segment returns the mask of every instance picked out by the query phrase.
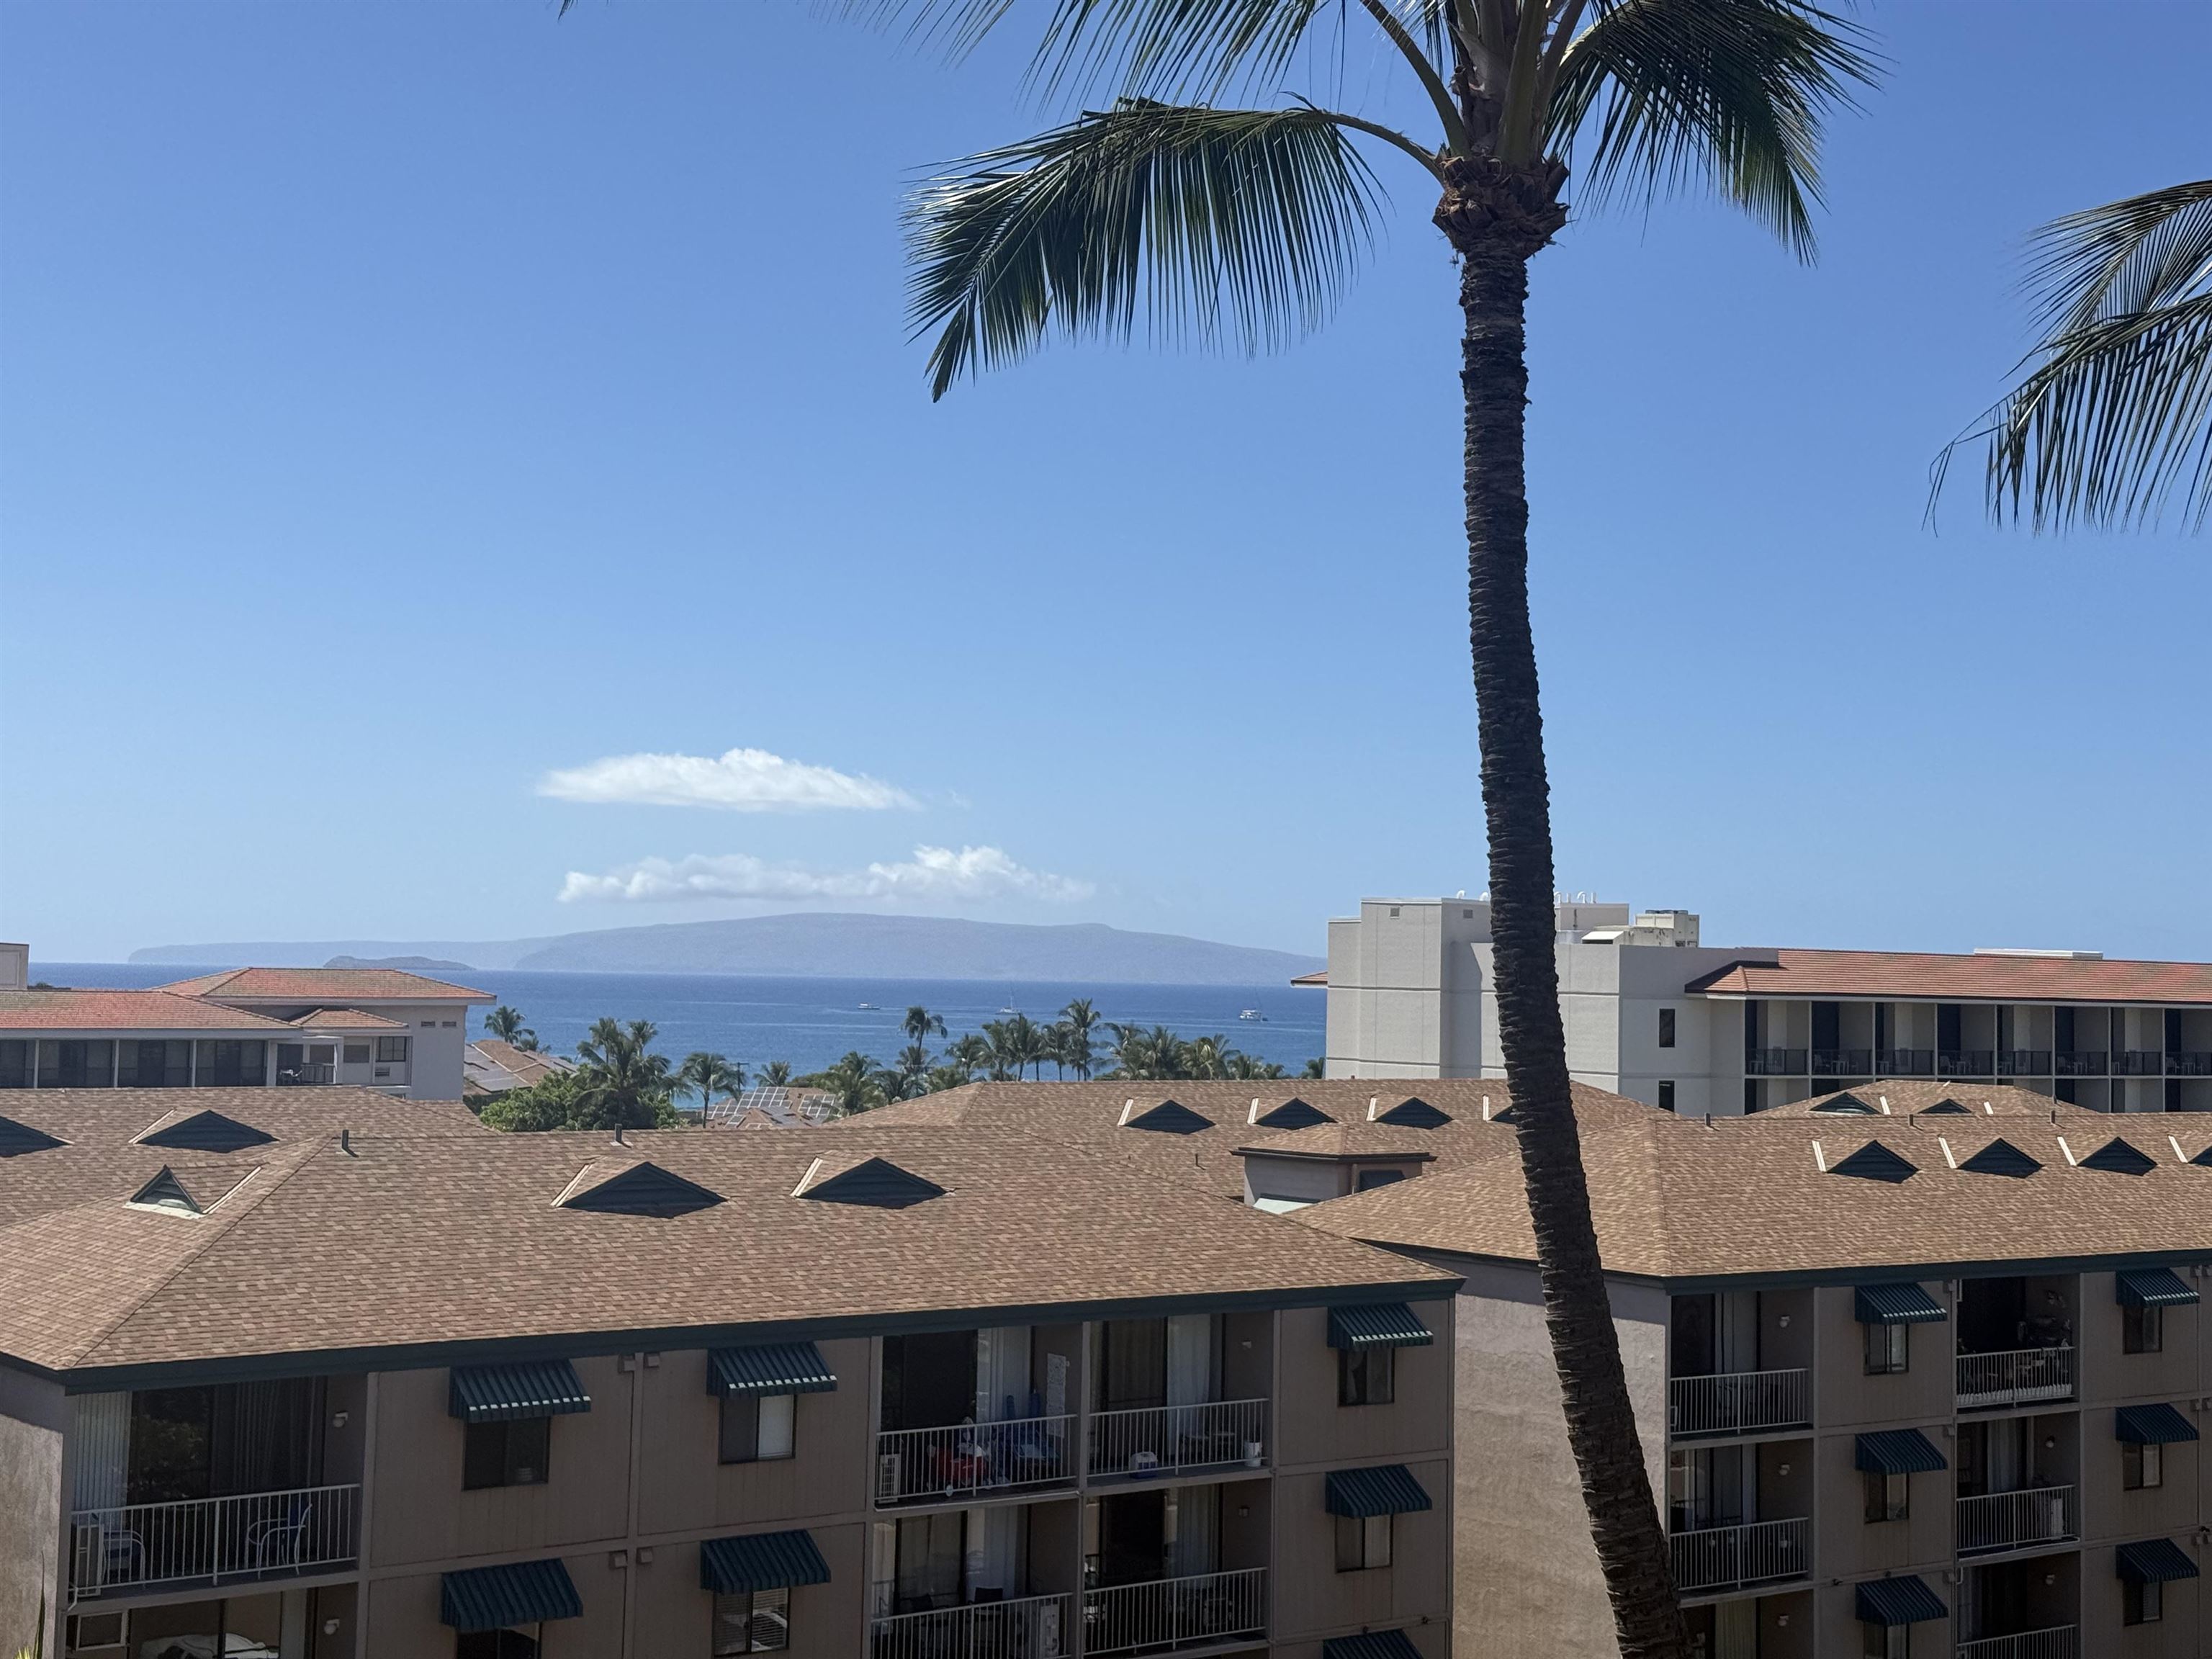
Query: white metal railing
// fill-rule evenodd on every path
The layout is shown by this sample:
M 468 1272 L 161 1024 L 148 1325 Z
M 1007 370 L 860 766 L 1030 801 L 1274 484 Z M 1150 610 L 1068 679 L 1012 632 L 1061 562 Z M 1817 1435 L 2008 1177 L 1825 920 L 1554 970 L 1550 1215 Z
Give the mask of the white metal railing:
M 1194 1647 L 1265 1635 L 1267 1621 L 1265 1567 L 1091 1589 L 1084 1596 L 1085 1653 L 1090 1656 Z
M 1962 1553 L 2004 1550 L 2077 1536 L 2076 1489 L 2071 1486 L 2057 1486 L 1958 1498 L 1958 1553 Z
M 1674 1576 L 1677 1589 L 1684 1594 L 1732 1588 L 1805 1576 L 1809 1570 L 1809 1520 L 1795 1518 L 1675 1533 L 1670 1539 Z
M 876 1502 L 879 1506 L 989 1491 L 1036 1486 L 1071 1481 L 1075 1476 L 1074 1416 L 1066 1414 L 932 1428 L 881 1431 L 877 1437 Z
M 1677 1436 L 1739 1433 L 1809 1424 L 1809 1372 L 1804 1369 L 1717 1374 L 1673 1379 L 1669 1385 L 1669 1431 Z
M 1240 1464 L 1256 1468 L 1266 1460 L 1266 1400 L 1254 1399 L 1097 1413 L 1091 1417 L 1088 1470 L 1092 1475 L 1139 1474 Z
M 343 1485 L 211 1498 L 76 1510 L 71 1516 L 71 1583 L 77 1595 L 98 1595 L 101 1590 L 183 1581 L 213 1581 L 293 1572 L 352 1562 L 356 1558 L 358 1485 Z
M 1959 1642 L 1956 1647 L 1956 1659 L 2075 1659 L 2077 1627 L 2064 1626 L 2013 1635 Z
M 1060 1659 L 1070 1650 L 1073 1596 L 1064 1594 L 982 1603 L 878 1618 L 872 1623 L 872 1659 Z
M 2074 1392 L 2074 1349 L 2068 1345 L 2007 1352 L 1959 1354 L 1956 1360 L 1956 1397 L 1959 1407 L 1966 1407 L 2071 1399 Z

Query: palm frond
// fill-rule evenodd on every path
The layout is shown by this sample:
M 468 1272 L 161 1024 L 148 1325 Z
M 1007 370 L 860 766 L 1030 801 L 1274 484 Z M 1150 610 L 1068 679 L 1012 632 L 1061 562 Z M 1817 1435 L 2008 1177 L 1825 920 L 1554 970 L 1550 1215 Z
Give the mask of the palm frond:
M 1814 252 L 1811 209 L 1820 201 L 1819 154 L 1823 123 L 1832 112 L 1853 106 L 1852 87 L 1873 84 L 1879 69 L 1856 24 L 1802 0 L 1602 0 L 1589 27 L 1567 47 L 1550 102 L 1548 143 L 1586 180 L 1581 204 L 1594 208 L 1624 190 L 1648 199 L 1704 182 L 1770 227 L 1803 259 Z
M 1987 499 L 1994 518 L 2025 518 L 2038 530 L 2082 524 L 2108 528 L 2156 522 L 2178 494 L 2185 519 L 2201 527 L 2212 507 L 2212 179 L 2154 191 L 2060 219 L 2039 232 L 2032 245 L 2028 285 L 2046 331 L 2024 378 L 1971 438 L 1988 437 Z
M 1324 320 L 1365 249 L 1378 186 L 1344 128 L 1328 112 L 1305 107 L 1272 111 L 1226 110 L 1128 100 L 1015 145 L 982 154 L 926 185 L 908 211 L 908 245 L 915 269 L 909 313 L 917 336 L 938 331 L 929 365 L 935 398 L 963 374 L 1002 365 L 1034 349 L 1048 332 L 1127 337 L 1141 309 L 1157 332 L 1213 340 L 1227 327 L 1252 351 L 1276 347 Z

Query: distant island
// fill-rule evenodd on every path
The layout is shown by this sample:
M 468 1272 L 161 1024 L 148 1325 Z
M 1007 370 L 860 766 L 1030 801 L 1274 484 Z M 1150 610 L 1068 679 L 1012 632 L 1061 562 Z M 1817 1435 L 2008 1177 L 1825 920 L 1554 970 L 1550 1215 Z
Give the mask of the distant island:
M 626 927 L 506 941 L 361 941 L 205 943 L 154 947 L 132 952 L 131 962 L 215 968 L 243 965 L 404 968 L 418 971 L 502 970 L 1011 981 L 1059 982 L 1255 985 L 1280 982 L 1322 966 L 1321 957 L 1093 924 L 1024 925 L 945 918 L 851 914 L 789 914 L 751 918 Z

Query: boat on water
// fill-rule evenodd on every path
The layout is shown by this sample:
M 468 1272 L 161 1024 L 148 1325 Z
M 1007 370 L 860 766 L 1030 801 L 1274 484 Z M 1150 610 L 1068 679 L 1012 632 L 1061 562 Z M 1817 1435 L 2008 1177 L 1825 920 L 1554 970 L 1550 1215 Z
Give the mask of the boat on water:
M 1011 1006 L 1001 1006 L 998 1012 L 1003 1015 L 1010 1015 L 1018 1013 L 1019 1010 Z
M 858 1005 L 858 1008 L 861 1011 L 874 1011 L 877 1006 L 865 1001 Z
M 1246 1009 L 1239 1012 L 1238 1018 L 1240 1021 L 1256 1022 L 1266 1022 L 1267 1017 L 1262 1011 L 1256 1009 Z

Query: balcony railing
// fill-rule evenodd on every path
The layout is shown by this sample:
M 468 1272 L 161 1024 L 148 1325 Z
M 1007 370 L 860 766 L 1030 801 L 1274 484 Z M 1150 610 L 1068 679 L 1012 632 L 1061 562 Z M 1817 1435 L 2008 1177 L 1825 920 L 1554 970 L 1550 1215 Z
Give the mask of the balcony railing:
M 1804 1577 L 1809 1570 L 1809 1520 L 1796 1518 L 1676 1533 L 1669 1539 L 1676 1589 L 1683 1595 L 1735 1589 Z
M 2104 1051 L 2077 1051 L 2069 1052 L 2062 1051 L 2054 1054 L 2054 1070 L 2057 1076 L 2101 1076 L 2107 1073 L 2108 1054 Z
M 1091 1419 L 1088 1468 L 1092 1476 L 1145 1475 L 1242 1464 L 1256 1469 L 1265 1462 L 1267 1401 L 1255 1399 L 1098 1413 Z
M 2160 1051 L 2122 1051 L 2113 1056 L 2115 1074 L 2129 1076 L 2160 1076 L 2163 1070 L 2164 1054 Z
M 2186 1051 L 2167 1053 L 2166 1069 L 2168 1077 L 2197 1077 L 2212 1076 L 2212 1052 Z
M 277 1086 L 329 1085 L 336 1081 L 336 1066 L 330 1063 L 303 1062 L 295 1065 L 280 1066 L 275 1073 Z
M 1747 1048 L 1745 1056 L 1745 1072 L 1747 1075 L 1805 1075 L 1808 1072 L 1808 1050 L 1802 1048 Z
M 1809 1372 L 1801 1369 L 1711 1375 L 1674 1379 L 1669 1383 L 1669 1429 L 1675 1437 L 1735 1434 L 1809 1425 Z
M 877 1437 L 876 1503 L 879 1506 L 951 1499 L 963 1495 L 1070 1483 L 1075 1476 L 1074 1416 L 1060 1415 L 922 1429 L 880 1431 Z
M 1993 1050 L 1938 1050 L 1936 1055 L 1936 1074 L 1940 1077 L 1992 1077 L 1995 1073 L 1995 1054 Z
M 2075 1626 L 2065 1626 L 2006 1636 L 1959 1642 L 1956 1648 L 1956 1659 L 2075 1659 L 2077 1650 L 2077 1632 Z
M 1811 1051 L 1811 1073 L 1823 1076 L 1854 1076 L 1872 1075 L 1874 1051 L 1865 1048 L 1815 1048 Z
M 1071 1650 L 1073 1596 L 1063 1594 L 972 1604 L 878 1619 L 872 1623 L 872 1659 L 1060 1659 Z
M 1266 1568 L 1250 1569 L 1093 1589 L 1084 1594 L 1084 1646 L 1086 1656 L 1172 1650 L 1264 1638 L 1267 1623 Z
M 351 1563 L 356 1557 L 357 1484 L 80 1510 L 71 1516 L 71 1585 L 78 1597 L 124 1589 L 184 1582 L 213 1583 L 292 1575 Z
M 1958 1550 L 1960 1555 L 2010 1550 L 2077 1537 L 2079 1532 L 2075 1486 L 2062 1486 L 1958 1498 Z
M 2020 1351 L 1958 1354 L 1956 1360 L 1956 1402 L 1962 1409 L 2071 1399 L 2074 1390 L 2074 1350 L 2069 1345 Z
M 2042 1076 L 2051 1074 L 2052 1055 L 2050 1050 L 2015 1049 L 1997 1051 L 1996 1068 L 2001 1076 Z
M 1931 1075 L 1935 1068 L 1935 1050 L 1911 1048 L 1876 1050 L 1876 1069 L 1881 1075 L 1887 1077 L 1913 1077 Z

